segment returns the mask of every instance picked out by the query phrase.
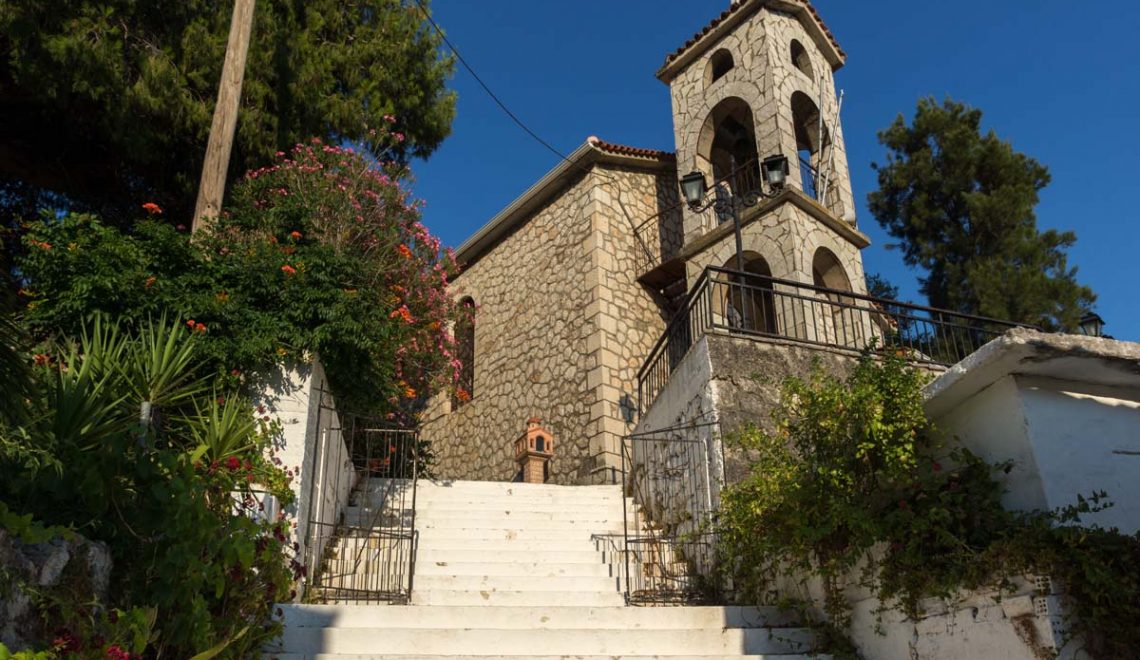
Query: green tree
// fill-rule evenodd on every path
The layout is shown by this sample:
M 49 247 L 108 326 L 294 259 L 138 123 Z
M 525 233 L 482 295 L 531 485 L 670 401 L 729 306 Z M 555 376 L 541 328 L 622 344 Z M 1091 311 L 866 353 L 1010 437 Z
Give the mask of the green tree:
M 0 3 L 0 209 L 13 216 L 45 203 L 122 218 L 124 206 L 137 207 L 137 200 L 148 199 L 163 205 L 173 218 L 189 222 L 225 52 L 232 2 L 201 0 L 156 3 L 137 0 L 62 0 Z M 428 156 L 448 134 L 454 114 L 454 95 L 444 88 L 454 63 L 439 51 L 439 38 L 426 27 L 419 9 L 397 0 L 261 0 L 257 6 L 235 146 L 229 170 L 231 179 L 313 135 L 362 143 L 376 156 L 397 160 Z M 401 143 L 390 149 L 373 141 L 368 130 L 383 125 L 385 116 L 397 117 Z
M 889 128 L 879 133 L 879 140 L 888 150 L 886 163 L 873 165 L 878 174 L 879 189 L 869 195 L 869 210 L 892 237 L 899 240 L 905 263 L 926 270 L 920 286 L 932 306 L 1042 326 L 1047 329 L 1075 329 L 1082 314 L 1096 300 L 1093 291 L 1076 280 L 1076 268 L 1068 265 L 1066 250 L 1077 241 L 1074 232 L 1038 231 L 1035 210 L 1040 191 L 1051 181 L 1047 168 L 997 136 L 992 130 L 982 134 L 982 111 L 948 99 L 940 105 L 933 98 L 921 99 L 911 125 L 900 115 Z

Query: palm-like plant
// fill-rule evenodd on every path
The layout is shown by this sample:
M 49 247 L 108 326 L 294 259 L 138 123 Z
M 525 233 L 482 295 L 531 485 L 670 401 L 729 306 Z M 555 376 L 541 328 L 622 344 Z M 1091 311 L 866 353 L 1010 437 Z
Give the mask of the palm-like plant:
M 198 406 L 196 401 L 197 415 L 186 420 L 196 446 L 191 455 L 192 460 L 220 461 L 247 451 L 256 444 L 257 423 L 245 401 L 235 397 L 213 397 L 205 407 Z
M 0 398 L 0 424 L 16 424 L 26 419 L 29 407 L 28 400 L 32 392 L 32 382 L 26 350 L 27 342 L 22 331 L 8 309 L 0 309 L 0 383 L 4 384 Z

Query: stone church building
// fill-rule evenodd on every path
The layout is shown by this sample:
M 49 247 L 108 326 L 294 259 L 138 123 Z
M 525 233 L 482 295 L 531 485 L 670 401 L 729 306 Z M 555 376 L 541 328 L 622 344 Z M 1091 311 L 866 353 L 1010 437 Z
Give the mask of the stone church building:
M 524 431 L 528 417 L 538 416 L 558 441 L 549 480 L 563 484 L 609 482 L 619 467 L 622 438 L 656 418 L 663 424 L 684 422 L 684 410 L 705 386 L 699 367 L 687 367 L 695 394 L 674 392 L 695 351 L 716 352 L 700 341 L 705 335 L 721 335 L 729 342 L 721 353 L 729 363 L 773 345 L 786 347 L 780 358 L 808 362 L 814 352 L 849 356 L 892 327 L 866 294 L 860 251 L 870 243 L 857 226 L 833 73 L 844 65 L 846 55 L 808 0 L 740 0 L 669 55 L 655 75 L 670 89 L 676 151 L 640 149 L 592 137 L 462 244 L 456 253 L 463 270 L 452 289 L 474 318 L 455 331 L 468 357 L 463 378 L 471 399 L 437 396 L 424 416 L 423 437 L 433 443 L 439 476 L 458 479 L 511 480 L 517 471 L 507 430 Z M 683 199 L 679 179 L 691 171 L 704 175 L 707 191 L 699 210 Z M 781 155 L 790 163 L 782 186 L 762 162 Z M 739 220 L 742 251 L 737 252 L 734 217 Z

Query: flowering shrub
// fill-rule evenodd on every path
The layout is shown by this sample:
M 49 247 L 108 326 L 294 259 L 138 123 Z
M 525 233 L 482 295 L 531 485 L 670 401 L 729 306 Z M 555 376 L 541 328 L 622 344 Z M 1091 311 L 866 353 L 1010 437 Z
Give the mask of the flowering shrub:
M 278 155 L 274 164 L 248 173 L 232 192 L 232 203 L 212 228 L 193 237 L 155 219 L 162 211 L 152 204 L 142 205 L 151 219 L 140 219 L 132 233 L 123 233 L 88 215 L 45 219 L 25 226 L 27 253 L 18 266 L 28 282 L 21 292 L 28 324 L 38 337 L 75 334 L 91 312 L 102 311 L 134 323 L 162 312 L 193 320 L 192 330 L 203 335 L 203 351 L 215 373 L 246 385 L 270 364 L 320 355 L 340 404 L 363 413 L 410 417 L 434 391 L 453 387 L 459 368 L 448 323 L 455 311 L 446 287 L 455 267 L 450 256 L 420 222 L 419 207 L 402 184 L 407 171 L 394 163 L 376 162 L 349 149 L 313 141 Z

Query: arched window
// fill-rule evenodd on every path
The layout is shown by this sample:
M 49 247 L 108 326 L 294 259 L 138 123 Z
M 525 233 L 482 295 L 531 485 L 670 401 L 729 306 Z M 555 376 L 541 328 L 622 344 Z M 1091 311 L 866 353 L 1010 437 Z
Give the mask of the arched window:
M 814 73 L 810 57 L 801 42 L 797 40 L 791 40 L 791 60 L 794 66 L 814 81 Z
M 863 350 L 866 344 L 866 333 L 862 325 L 863 315 L 858 313 L 856 300 L 839 292 L 852 292 L 850 280 L 838 258 L 828 248 L 820 247 L 815 253 L 812 264 L 813 281 L 815 286 L 831 290 L 816 296 L 822 302 L 814 304 L 816 311 L 811 315 L 815 321 L 818 340 L 834 345 Z
M 470 297 L 465 297 L 460 301 L 458 318 L 455 325 L 456 357 L 460 363 L 459 375 L 455 393 L 453 397 L 453 408 L 457 408 L 471 400 L 475 393 L 474 387 L 475 379 L 475 320 L 476 306 L 474 300 Z
M 698 168 L 708 175 L 711 171 L 714 182 L 721 184 L 716 189 L 720 192 L 725 192 L 723 185 L 734 194 L 742 194 L 758 190 L 760 185 L 758 154 L 753 113 L 748 104 L 740 98 L 730 97 L 717 104 L 706 119 L 701 131 L 697 147 Z
M 743 255 L 745 275 L 730 275 L 723 295 L 724 305 L 723 310 L 724 320 L 730 328 L 766 334 L 778 334 L 778 320 L 776 312 L 771 279 L 772 273 L 766 260 L 756 252 L 746 251 Z M 736 270 L 738 264 L 735 256 L 724 265 L 725 269 Z
M 713 54 L 710 58 L 706 72 L 706 85 L 709 85 L 723 77 L 734 68 L 735 64 L 733 56 L 728 50 L 720 49 Z
M 803 192 L 814 199 L 818 199 L 817 180 L 820 168 L 823 163 L 823 150 L 829 143 L 829 135 L 827 125 L 822 126 L 822 134 L 819 108 L 812 99 L 802 92 L 796 91 L 791 98 L 792 116 L 799 159 L 802 187 Z

